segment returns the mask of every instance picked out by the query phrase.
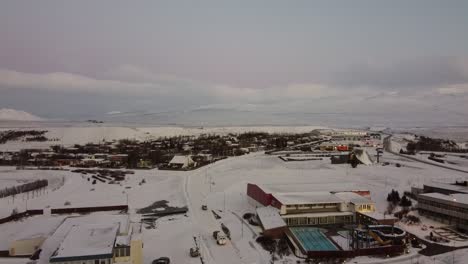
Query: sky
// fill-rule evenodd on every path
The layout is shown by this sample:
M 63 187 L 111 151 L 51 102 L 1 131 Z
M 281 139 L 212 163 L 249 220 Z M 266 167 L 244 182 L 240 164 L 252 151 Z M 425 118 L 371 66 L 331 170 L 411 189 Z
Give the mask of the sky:
M 21 109 L 46 118 L 75 119 L 138 111 L 143 113 L 180 112 L 207 110 L 303 115 L 309 113 L 354 113 L 358 114 L 381 113 L 428 119 L 450 115 L 454 121 L 467 122 L 468 106 L 468 1 L 435 1 L 427 0 L 399 1 L 358 0 L 352 1 L 141 1 L 36 1 L 6 0 L 0 2 L 0 108 Z

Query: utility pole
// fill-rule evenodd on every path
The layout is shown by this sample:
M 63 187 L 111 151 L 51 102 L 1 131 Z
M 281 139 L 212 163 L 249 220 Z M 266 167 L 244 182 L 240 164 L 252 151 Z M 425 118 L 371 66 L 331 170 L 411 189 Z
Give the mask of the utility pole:
M 241 236 L 243 239 L 243 235 L 244 223 L 242 219 L 243 218 L 240 219 L 241 223 Z

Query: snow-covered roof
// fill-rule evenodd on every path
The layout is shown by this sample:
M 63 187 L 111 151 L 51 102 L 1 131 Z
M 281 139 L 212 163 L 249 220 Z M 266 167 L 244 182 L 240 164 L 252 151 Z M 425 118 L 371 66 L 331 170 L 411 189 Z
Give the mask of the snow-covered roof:
M 27 225 L 23 225 L 19 232 L 15 233 L 13 240 L 24 240 L 38 238 L 42 238 L 40 237 L 46 238 L 57 229 L 59 225 L 63 222 L 64 218 L 62 217 L 37 217 L 39 218 L 34 218 L 29 221 Z
M 173 157 L 169 163 L 172 164 L 184 164 L 193 163 L 193 161 L 190 156 L 183 156 L 177 155 Z
M 375 211 L 373 212 L 357 212 L 363 215 L 365 215 L 373 219 L 378 220 L 394 219 L 398 219 L 397 218 L 390 214 L 385 214 Z
M 117 236 L 115 243 L 115 246 L 130 246 L 131 236 L 129 235 L 125 235 L 123 236 Z
M 468 207 L 468 194 L 463 193 L 459 193 L 448 195 L 443 194 L 439 193 L 426 193 L 422 194 L 419 194 L 419 196 L 431 198 L 444 201 L 449 202 L 452 204 L 458 204 L 464 207 Z
M 106 258 L 111 258 L 113 254 L 113 249 L 119 227 L 119 225 L 114 223 L 115 224 L 99 224 L 77 225 L 72 227 L 65 238 L 62 242 L 57 250 L 50 259 L 50 262 L 59 262 L 85 259 Z
M 333 192 L 356 191 L 369 191 L 361 187 L 354 183 L 349 182 L 331 183 L 314 183 L 306 182 L 304 183 L 293 183 L 271 184 L 258 184 L 256 185 L 267 193 L 284 193 L 303 192 L 326 191 Z
M 374 202 L 367 198 L 353 192 L 339 192 L 334 194 L 336 195 L 336 196 L 344 201 L 344 202 L 356 204 L 370 204 Z
M 275 193 L 273 196 L 280 202 L 284 205 L 291 204 L 309 204 L 314 203 L 312 204 L 329 203 L 339 203 L 343 202 L 341 199 L 334 195 L 329 192 L 305 192 L 303 193 Z
M 268 230 L 276 228 L 278 228 L 286 226 L 286 224 L 283 219 L 279 214 L 278 209 L 277 209 L 273 207 L 269 206 L 267 207 L 260 207 L 256 209 L 256 212 L 261 223 L 264 229 L 264 230 Z

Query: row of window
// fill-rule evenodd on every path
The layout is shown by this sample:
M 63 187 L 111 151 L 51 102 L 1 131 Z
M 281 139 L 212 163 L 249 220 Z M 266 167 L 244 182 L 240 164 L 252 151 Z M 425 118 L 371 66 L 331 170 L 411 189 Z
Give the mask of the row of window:
M 353 220 L 353 216 L 329 216 L 327 217 L 305 217 L 289 218 L 285 218 L 285 220 L 288 226 L 307 225 L 313 225 L 332 224 L 353 223 L 354 219 Z
M 98 259 L 94 260 L 89 260 L 73 261 L 69 261 L 63 262 L 60 264 L 112 264 L 111 259 Z
M 452 211 L 457 212 L 468 214 L 468 208 L 464 208 L 456 206 L 440 203 L 428 200 L 422 199 L 420 198 L 418 202 L 421 204 L 424 204 L 429 205 L 434 207 Z
M 130 256 L 130 247 L 121 247 L 117 248 L 114 248 L 114 257 L 126 257 Z
M 372 205 L 368 204 L 364 204 L 366 205 L 359 205 L 357 210 L 360 211 L 369 211 L 373 210 Z

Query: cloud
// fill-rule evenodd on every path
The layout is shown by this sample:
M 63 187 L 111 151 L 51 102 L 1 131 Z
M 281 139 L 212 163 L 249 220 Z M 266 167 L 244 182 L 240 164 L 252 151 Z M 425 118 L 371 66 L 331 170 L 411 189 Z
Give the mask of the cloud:
M 374 89 L 393 89 L 406 91 L 416 89 L 432 89 L 436 87 L 468 83 L 468 58 L 439 57 L 435 58 L 424 58 L 410 59 L 393 63 L 383 62 L 360 64 L 352 65 L 337 71 L 330 75 L 324 81 L 330 85 L 346 87 L 371 87 Z
M 316 84 L 296 84 L 260 89 L 236 87 L 199 82 L 168 75 L 160 75 L 154 74 L 147 70 L 130 65 L 124 65 L 105 73 L 106 79 L 97 79 L 81 75 L 60 72 L 41 74 L 20 72 L 8 70 L 0 70 L 0 87 L 6 88 L 43 90 L 44 91 L 106 94 L 130 96 L 191 96 L 195 98 L 208 98 L 212 100 L 229 102 L 233 100 L 259 102 L 272 101 L 280 99 L 314 98 L 324 96 L 335 95 L 339 93 L 329 87 Z
M 287 85 L 264 88 L 240 87 L 229 85 L 208 83 L 166 75 L 156 74 L 149 70 L 129 64 L 120 66 L 98 75 L 100 79 L 82 75 L 59 72 L 42 74 L 18 72 L 4 69 L 0 71 L 0 90 L 5 98 L 0 103 L 12 101 L 33 107 L 30 94 L 36 98 L 42 94 L 43 102 L 48 102 L 47 95 L 54 95 L 54 105 L 61 104 L 63 109 L 52 108 L 47 111 L 55 113 L 60 112 L 84 113 L 97 112 L 117 115 L 137 111 L 143 112 L 178 111 L 233 111 L 273 113 L 385 113 L 390 112 L 402 114 L 413 112 L 425 112 L 435 108 L 448 112 L 463 113 L 468 112 L 465 106 L 468 102 L 468 80 L 466 72 L 468 68 L 463 60 L 454 62 L 450 60 L 443 63 L 429 63 L 424 67 L 422 62 L 409 63 L 414 66 L 389 66 L 371 67 L 348 70 L 347 76 L 338 76 L 334 80 L 311 82 L 293 82 Z M 446 72 L 436 74 L 438 70 Z M 425 75 L 430 80 L 423 80 Z M 418 66 L 422 69 L 412 69 Z

